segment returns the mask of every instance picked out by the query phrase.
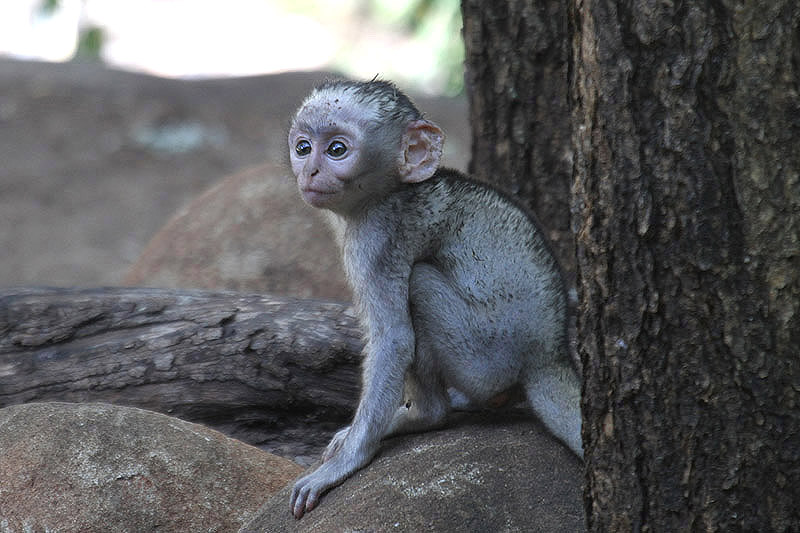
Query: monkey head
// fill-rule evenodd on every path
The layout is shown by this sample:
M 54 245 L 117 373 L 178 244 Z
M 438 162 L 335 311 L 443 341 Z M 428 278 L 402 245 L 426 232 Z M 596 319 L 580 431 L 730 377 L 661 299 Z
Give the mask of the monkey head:
M 439 165 L 445 136 L 438 126 L 425 119 L 409 99 L 390 82 L 372 80 L 368 82 L 335 81 L 327 82 L 315 89 L 302 104 L 294 117 L 288 138 L 291 165 L 304 201 L 315 207 L 328 209 L 343 215 L 351 214 L 373 201 L 382 198 L 404 184 L 420 182 L 431 177 Z

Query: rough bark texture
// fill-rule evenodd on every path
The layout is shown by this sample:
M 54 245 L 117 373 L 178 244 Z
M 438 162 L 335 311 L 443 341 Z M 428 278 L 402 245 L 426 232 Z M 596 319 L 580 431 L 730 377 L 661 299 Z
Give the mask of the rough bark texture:
M 753 2 L 676 2 L 577 0 L 574 6 L 575 175 L 573 204 L 577 239 L 580 308 L 579 341 L 584 369 L 584 439 L 587 445 L 587 514 L 592 531 L 800 531 L 800 317 L 800 98 L 800 8 L 795 1 Z
M 157 289 L 5 289 L 0 292 L 0 406 L 40 401 L 105 402 L 135 406 L 203 423 L 272 452 L 293 458 L 298 454 L 315 458 L 335 431 L 352 417 L 360 385 L 360 331 L 351 310 L 342 304 L 231 293 Z
M 567 3 L 555 0 L 547 1 L 513 0 L 501 2 L 487 2 L 480 0 L 462 0 L 463 30 L 466 53 L 466 82 L 472 132 L 472 157 L 469 169 L 471 175 L 505 189 L 535 213 L 556 247 L 559 258 L 570 273 L 574 270 L 574 243 L 569 224 L 569 189 L 572 161 L 568 76 L 569 41 L 567 37 Z

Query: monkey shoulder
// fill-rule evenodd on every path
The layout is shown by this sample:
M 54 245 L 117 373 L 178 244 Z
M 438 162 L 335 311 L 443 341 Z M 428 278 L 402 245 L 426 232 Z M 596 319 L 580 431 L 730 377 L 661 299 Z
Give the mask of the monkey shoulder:
M 550 244 L 532 213 L 504 192 L 489 184 L 477 180 L 451 168 L 439 168 L 432 178 L 413 186 L 414 192 L 409 201 L 410 209 L 417 214 L 406 218 L 407 222 L 415 226 L 411 232 L 425 234 L 424 240 L 429 246 L 426 252 L 432 256 L 449 255 L 451 259 L 458 256 L 467 257 L 470 262 L 475 258 L 502 258 L 517 264 L 538 264 L 555 272 L 562 270 Z
M 469 177 L 454 169 L 439 167 L 432 177 L 422 182 L 408 185 L 390 194 L 371 208 L 351 234 L 370 237 L 352 239 L 352 250 L 359 252 L 349 254 L 355 263 L 381 263 L 385 260 L 409 264 L 430 259 L 439 264 L 463 260 L 470 262 L 475 258 L 505 258 L 513 262 L 547 264 L 552 268 L 558 268 L 550 246 L 531 213 L 503 192 L 492 186 Z
M 462 233 L 466 230 L 476 231 L 486 235 L 492 235 L 496 238 L 501 238 L 503 234 L 514 233 L 514 242 L 519 245 L 518 232 L 524 231 L 538 244 L 543 234 L 533 214 L 523 206 L 501 190 L 487 183 L 472 178 L 457 170 L 441 166 L 430 179 L 412 186 L 413 193 L 408 200 L 407 210 L 419 213 L 421 217 L 410 217 L 411 222 L 421 221 L 427 230 L 435 230 L 437 225 L 443 225 L 446 231 L 458 230 Z
M 466 204 L 470 206 L 479 206 L 483 209 L 489 207 L 490 211 L 504 211 L 514 214 L 518 214 L 528 218 L 533 217 L 530 212 L 506 193 L 492 185 L 471 177 L 457 170 L 441 166 L 434 174 L 432 178 L 417 185 L 422 189 L 426 188 L 433 189 L 440 196 L 446 196 L 451 199 L 454 204 Z M 425 191 L 422 196 L 428 196 L 431 192 Z

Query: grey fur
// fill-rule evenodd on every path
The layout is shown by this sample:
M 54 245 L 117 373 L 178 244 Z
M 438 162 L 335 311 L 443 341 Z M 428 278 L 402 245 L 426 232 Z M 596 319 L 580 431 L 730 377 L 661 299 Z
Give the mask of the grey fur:
M 382 158 L 370 155 L 353 163 L 353 174 L 370 176 L 362 182 L 378 181 L 373 194 L 356 203 L 332 204 L 329 216 L 342 249 L 343 261 L 366 332 L 362 397 L 352 425 L 338 432 L 324 453 L 322 466 L 296 483 L 290 504 L 296 517 L 315 506 L 320 495 L 372 460 L 383 437 L 401 432 L 426 430 L 441 424 L 452 407 L 451 396 L 475 405 L 485 404 L 512 387 L 522 385 L 530 405 L 551 432 L 581 457 L 580 381 L 571 363 L 567 343 L 567 297 L 560 269 L 542 233 L 527 212 L 492 187 L 470 180 L 456 171 L 441 168 L 418 183 L 404 183 Z M 313 123 L 321 103 L 347 101 L 346 109 L 333 113 L 325 112 L 325 121 L 338 127 L 351 126 L 355 116 L 368 116 L 369 128 L 383 111 L 374 108 L 379 101 L 396 121 L 391 128 L 401 132 L 409 124 L 422 125 L 434 144 L 429 150 L 437 163 L 442 140 L 437 137 L 438 127 L 421 119 L 421 113 L 392 85 L 381 82 L 372 95 L 369 83 L 326 86 L 308 98 L 294 122 Z M 310 183 L 327 169 L 324 157 L 313 163 L 298 156 L 293 164 L 299 182 Z M 322 183 L 354 191 L 350 177 L 320 177 Z M 372 155 L 388 142 L 377 146 L 366 141 L 362 149 Z M 298 134 L 296 126 L 290 134 L 290 149 Z M 301 138 L 318 139 L 302 132 Z M 355 113 L 352 107 L 365 106 Z

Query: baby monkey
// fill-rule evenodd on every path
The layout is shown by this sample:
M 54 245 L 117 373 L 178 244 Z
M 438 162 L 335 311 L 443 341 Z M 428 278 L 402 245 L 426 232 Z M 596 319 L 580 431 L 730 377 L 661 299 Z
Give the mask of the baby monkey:
M 366 336 L 361 399 L 351 425 L 339 431 L 325 450 L 321 467 L 296 482 L 289 502 L 296 518 L 315 507 L 321 495 L 367 464 L 377 452 L 381 439 L 390 435 L 433 428 L 441 424 L 453 404 L 484 405 L 516 386 L 522 386 L 532 409 L 555 436 L 581 457 L 580 379 L 572 366 L 567 346 L 567 300 L 562 273 L 543 234 L 528 213 L 492 187 L 467 178 L 454 170 L 439 167 L 445 135 L 440 128 L 424 118 L 408 97 L 390 82 L 328 81 L 317 88 L 304 100 L 293 120 L 288 139 L 292 167 L 303 201 L 325 211 L 341 247 L 344 265 Z

